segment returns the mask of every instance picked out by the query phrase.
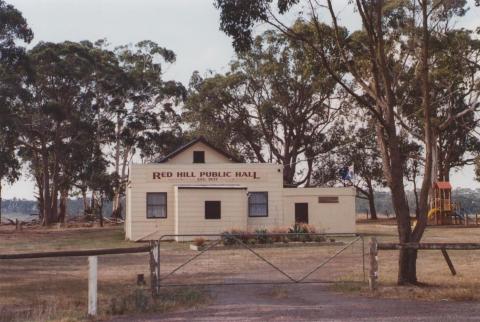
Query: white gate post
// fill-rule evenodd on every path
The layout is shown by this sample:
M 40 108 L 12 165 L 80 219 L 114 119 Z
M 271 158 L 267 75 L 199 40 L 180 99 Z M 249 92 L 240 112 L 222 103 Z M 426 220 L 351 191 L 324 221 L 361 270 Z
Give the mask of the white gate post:
M 89 265 L 88 288 L 88 316 L 95 316 L 97 313 L 97 256 L 89 256 L 88 259 Z
M 153 241 L 149 243 L 151 248 L 150 251 L 150 268 L 151 284 L 152 296 L 155 297 L 159 295 L 160 291 L 160 241 Z

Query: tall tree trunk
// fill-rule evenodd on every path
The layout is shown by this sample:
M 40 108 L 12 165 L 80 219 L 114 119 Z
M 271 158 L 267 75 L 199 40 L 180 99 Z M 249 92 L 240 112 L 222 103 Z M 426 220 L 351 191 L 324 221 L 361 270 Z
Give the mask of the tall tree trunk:
M 114 163 L 116 175 L 117 174 L 120 178 L 120 166 L 121 148 L 120 133 L 122 126 L 122 121 L 119 115 L 117 115 L 116 134 L 115 157 L 115 165 Z M 119 182 L 114 189 L 114 194 L 112 202 L 112 217 L 115 217 L 118 210 L 117 210 L 120 198 L 120 184 Z
M 444 169 L 444 174 L 443 172 L 444 180 L 446 181 L 450 181 L 450 170 L 451 170 L 449 165 L 446 165 Z
M 39 220 L 43 223 L 44 221 L 44 204 L 43 193 L 42 182 L 42 178 L 40 178 L 36 177 L 38 193 L 37 201 L 38 201 Z
M 42 184 L 43 206 L 43 225 L 48 225 L 52 223 L 51 203 L 50 188 L 49 166 L 48 153 L 46 146 L 44 142 L 42 142 L 42 147 L 41 152 L 42 162 L 43 180 Z
M 67 207 L 68 197 L 68 191 L 62 189 L 61 193 L 60 194 L 60 200 L 58 221 L 62 223 L 64 223 L 66 218 Z
M 90 206 L 90 210 L 93 217 L 94 217 L 95 213 L 95 202 L 96 204 L 95 197 L 95 191 L 92 190 L 91 195 Z
M 0 224 L 1 226 L 2 218 L 2 183 L 0 179 Z
M 441 172 L 443 161 L 441 149 L 439 147 L 437 143 L 439 138 L 436 130 L 432 128 L 431 131 L 431 140 L 428 144 L 432 146 L 430 147 L 431 153 L 431 158 L 430 162 L 431 164 L 429 172 L 425 172 L 425 176 L 429 173 L 430 175 L 430 185 L 428 190 L 427 205 L 431 205 L 433 202 L 434 194 L 433 187 L 433 183 L 443 180 Z M 427 144 L 427 142 L 425 142 L 425 147 Z M 427 169 L 427 167 L 424 168 Z
M 58 199 L 59 192 L 57 188 L 56 190 L 56 182 L 53 182 L 52 184 L 51 199 L 51 223 L 53 223 L 58 222 L 59 218 L 58 213 Z
M 293 156 L 288 153 L 286 153 L 282 158 L 282 162 L 284 167 L 283 176 L 284 185 L 285 184 L 293 184 L 294 182 L 295 175 L 296 169 L 296 163 L 293 162 L 297 161 L 293 159 Z
M 398 282 L 400 285 L 411 284 L 417 284 L 416 268 L 417 254 L 417 249 L 408 249 L 402 248 L 399 252 L 399 271 Z
M 104 198 L 102 194 L 100 194 L 99 210 L 99 214 L 100 226 L 102 227 L 104 226 L 103 213 L 103 202 Z
M 86 216 L 88 210 L 88 206 L 87 193 L 86 188 L 82 188 L 81 190 L 83 203 L 83 215 Z
M 403 167 L 401 155 L 399 138 L 396 133 L 395 124 L 393 118 L 390 118 L 389 127 L 385 129 L 379 124 L 376 125 L 377 136 L 377 140 L 382 157 L 383 168 L 383 172 L 391 192 L 393 206 L 397 220 L 397 226 L 400 243 L 406 243 L 411 241 L 411 232 L 410 213 L 404 188 L 403 177 Z M 400 253 L 399 259 L 398 284 L 417 283 L 416 274 L 416 255 L 409 252 Z M 389 136 L 387 141 L 385 134 Z
M 415 216 L 418 221 L 420 214 L 419 203 L 419 199 L 416 182 L 416 178 L 414 176 L 413 185 L 413 190 L 415 202 Z
M 428 18 L 428 5 L 429 1 L 425 0 L 420 2 L 422 13 L 422 35 L 421 58 L 422 103 L 424 130 L 425 154 L 425 173 L 420 191 L 419 206 L 419 217 L 416 225 L 412 233 L 411 242 L 420 242 L 427 224 L 428 202 L 433 180 L 434 169 L 433 164 L 434 155 L 436 151 L 437 143 L 434 131 L 432 127 L 431 114 L 429 62 L 429 41 Z M 400 267 L 408 270 L 411 274 L 406 273 L 403 280 L 399 279 L 399 284 L 412 283 L 417 283 L 416 274 L 416 268 L 417 250 L 403 250 L 400 257 L 404 256 L 405 262 L 401 263 Z M 409 271 L 415 269 L 415 275 Z M 436 171 L 435 175 L 439 174 Z
M 378 219 L 375 204 L 374 190 L 372 184 L 370 180 L 367 180 L 368 196 L 369 207 L 372 221 L 373 220 L 377 220 Z

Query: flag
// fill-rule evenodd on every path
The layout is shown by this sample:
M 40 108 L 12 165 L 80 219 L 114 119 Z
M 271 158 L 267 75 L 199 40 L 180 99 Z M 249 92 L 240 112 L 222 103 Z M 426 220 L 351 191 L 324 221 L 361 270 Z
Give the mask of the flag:
M 354 179 L 354 166 L 352 165 L 350 166 L 345 166 L 340 169 L 340 175 L 342 179 L 342 180 L 346 180 L 351 181 Z

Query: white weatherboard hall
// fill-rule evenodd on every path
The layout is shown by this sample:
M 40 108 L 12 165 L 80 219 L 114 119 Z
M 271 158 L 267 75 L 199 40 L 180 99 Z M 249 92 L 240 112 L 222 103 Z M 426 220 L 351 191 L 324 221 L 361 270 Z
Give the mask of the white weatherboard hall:
M 283 188 L 283 165 L 263 163 L 241 163 L 225 152 L 215 147 L 202 138 L 198 138 L 169 154 L 158 163 L 146 164 L 130 164 L 129 181 L 126 193 L 126 238 L 134 241 L 159 239 L 162 235 L 206 234 L 219 234 L 227 230 L 236 229 L 253 231 L 259 228 L 270 229 L 291 226 L 296 222 L 303 222 L 314 226 L 318 232 L 331 233 L 355 233 L 355 188 Z

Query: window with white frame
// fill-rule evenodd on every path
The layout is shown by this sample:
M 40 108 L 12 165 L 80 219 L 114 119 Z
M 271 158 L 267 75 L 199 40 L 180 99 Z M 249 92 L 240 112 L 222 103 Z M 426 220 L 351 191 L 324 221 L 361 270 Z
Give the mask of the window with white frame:
M 249 192 L 248 197 L 248 213 L 249 217 L 267 217 L 268 215 L 268 192 Z
M 147 218 L 167 218 L 167 193 L 165 192 L 158 192 L 154 193 L 147 193 Z

